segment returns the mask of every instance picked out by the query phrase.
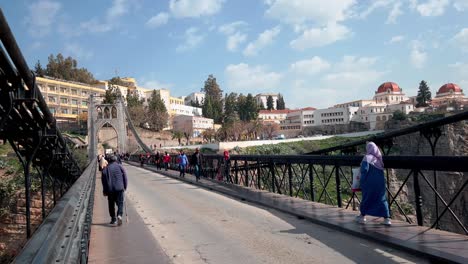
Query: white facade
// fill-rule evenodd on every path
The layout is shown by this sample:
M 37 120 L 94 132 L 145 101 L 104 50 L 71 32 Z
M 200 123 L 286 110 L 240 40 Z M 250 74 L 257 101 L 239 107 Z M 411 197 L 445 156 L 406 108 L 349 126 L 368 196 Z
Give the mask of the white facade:
M 262 122 L 267 123 L 271 122 L 279 124 L 281 123 L 281 121 L 285 120 L 289 112 L 291 112 L 291 110 L 260 110 L 258 115 L 258 119 Z
M 266 109 L 267 107 L 267 100 L 269 96 L 272 96 L 273 100 L 273 106 L 275 110 L 277 107 L 277 103 L 276 105 L 279 95 L 280 94 L 268 93 L 263 93 L 261 94 L 257 94 L 255 97 L 257 104 L 260 105 L 263 103 L 263 105 Z
M 414 105 L 411 103 L 402 103 L 398 104 L 393 104 L 389 105 L 383 104 L 379 104 L 369 105 L 358 109 L 358 117 L 356 121 L 364 123 L 369 123 L 371 130 L 379 129 L 383 129 L 385 122 L 391 119 L 395 111 L 400 111 L 406 114 L 414 111 Z
M 170 108 L 171 112 L 176 116 L 180 115 L 193 116 L 201 116 L 202 114 L 202 108 L 189 106 L 188 105 L 172 104 L 171 103 Z
M 356 119 L 355 116 L 357 116 L 359 107 L 350 106 L 346 107 L 333 107 L 325 109 L 319 109 L 314 112 L 314 121 L 313 126 L 330 125 L 344 124 L 348 124 Z
M 205 97 L 205 93 L 201 92 L 194 92 L 185 97 L 184 100 L 186 105 L 191 105 L 192 100 L 194 102 L 198 101 L 198 102 L 200 105 L 203 104 Z
M 199 116 L 194 116 L 181 115 L 173 117 L 173 130 L 188 133 L 190 133 L 192 137 L 199 137 L 205 130 L 209 129 L 213 129 L 214 121 L 213 119 L 206 118 Z
M 288 110 L 290 111 L 287 115 L 285 120 L 281 121 L 280 126 L 280 132 L 288 137 L 293 137 L 299 135 L 303 131 L 304 127 L 308 127 L 313 126 L 317 122 L 313 119 L 315 118 L 315 113 L 316 109 L 312 108 L 303 108 L 305 109 L 293 110 Z

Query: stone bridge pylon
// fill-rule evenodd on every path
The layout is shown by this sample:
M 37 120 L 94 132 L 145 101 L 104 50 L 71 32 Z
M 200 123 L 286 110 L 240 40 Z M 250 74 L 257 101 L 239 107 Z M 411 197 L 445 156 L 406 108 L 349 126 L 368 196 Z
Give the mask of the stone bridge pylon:
M 87 124 L 88 130 L 88 159 L 91 160 L 97 155 L 97 141 L 98 133 L 103 126 L 110 126 L 115 129 L 117 136 L 117 150 L 119 153 L 123 153 L 127 151 L 127 140 L 128 138 L 126 126 L 126 115 L 123 102 L 121 98 L 117 98 L 114 104 L 104 104 L 97 102 L 96 98 L 91 94 L 88 107 L 88 120 Z

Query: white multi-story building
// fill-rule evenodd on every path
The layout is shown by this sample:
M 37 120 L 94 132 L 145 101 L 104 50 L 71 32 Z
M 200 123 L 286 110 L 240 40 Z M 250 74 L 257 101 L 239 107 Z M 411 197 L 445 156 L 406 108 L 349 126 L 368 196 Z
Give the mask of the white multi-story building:
M 304 127 L 313 126 L 315 122 L 314 118 L 316 109 L 312 107 L 308 107 L 301 109 L 293 110 L 289 110 L 289 112 L 286 116 L 285 120 L 281 121 L 280 126 L 280 133 L 285 135 L 287 137 L 294 137 L 302 133 Z
M 203 92 L 193 92 L 184 98 L 185 104 L 186 105 L 191 105 L 191 102 L 197 102 L 201 105 L 202 105 L 205 99 L 205 93 Z
M 260 93 L 262 94 L 257 94 L 255 97 L 258 106 L 259 105 L 263 104 L 263 105 L 266 109 L 267 107 L 267 100 L 269 96 L 272 96 L 273 100 L 273 108 L 276 109 L 277 107 L 277 102 L 279 95 L 280 94 L 270 93 Z
M 263 123 L 275 123 L 280 124 L 281 122 L 282 121 L 286 119 L 287 115 L 292 110 L 286 109 L 284 110 L 260 110 L 258 115 L 258 119 Z
M 397 84 L 391 82 L 387 82 L 379 86 L 372 100 L 358 100 L 340 104 L 324 109 L 310 110 L 291 110 L 287 115 L 285 120 L 281 122 L 281 131 L 291 136 L 299 134 L 307 127 L 334 125 L 345 125 L 351 122 L 358 122 L 368 124 L 371 130 L 379 129 L 383 129 L 386 121 L 390 119 L 397 110 L 407 114 L 414 111 L 414 106 L 405 95 Z
M 171 109 L 170 110 L 173 115 L 176 116 L 180 115 L 197 116 L 202 116 L 202 108 L 189 106 L 188 105 L 172 104 L 170 105 Z
M 345 107 L 333 107 L 325 109 L 319 109 L 314 112 L 314 121 L 313 125 L 315 126 L 326 125 L 347 124 L 351 121 L 354 121 L 355 117 L 358 113 L 359 107 L 351 106 Z
M 191 137 L 199 137 L 202 133 L 208 129 L 214 129 L 214 119 L 206 118 L 199 116 L 178 115 L 173 118 L 173 130 L 182 132 L 186 133 L 190 133 Z

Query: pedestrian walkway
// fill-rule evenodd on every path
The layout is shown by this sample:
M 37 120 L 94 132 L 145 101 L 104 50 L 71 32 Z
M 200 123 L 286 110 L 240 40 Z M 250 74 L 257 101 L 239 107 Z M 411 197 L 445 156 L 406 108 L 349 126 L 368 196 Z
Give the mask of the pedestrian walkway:
M 165 254 L 146 226 L 134 207 L 131 203 L 127 204 L 129 222 L 125 221 L 125 215 L 123 226 L 110 225 L 110 217 L 108 211 L 107 198 L 103 196 L 100 172 L 97 171 L 95 195 L 91 233 L 90 250 L 88 259 L 89 263 L 97 263 L 101 264 L 112 263 L 170 263 L 169 259 Z
M 387 227 L 380 224 L 381 219 L 368 218 L 368 223 L 365 225 L 359 225 L 353 221 L 358 212 L 336 207 L 281 195 L 230 184 L 226 184 L 203 178 L 197 183 L 194 176 L 186 174 L 185 178 L 179 178 L 179 173 L 176 171 L 170 171 L 158 170 L 152 166 L 144 165 L 146 169 L 174 178 L 231 196 L 240 199 L 255 203 L 289 213 L 316 223 L 360 237 L 366 238 L 398 249 L 407 251 L 417 255 L 429 258 L 438 263 L 468 263 L 468 236 L 412 225 L 402 221 L 394 220 L 392 227 Z M 134 162 L 128 162 L 133 165 L 139 165 Z

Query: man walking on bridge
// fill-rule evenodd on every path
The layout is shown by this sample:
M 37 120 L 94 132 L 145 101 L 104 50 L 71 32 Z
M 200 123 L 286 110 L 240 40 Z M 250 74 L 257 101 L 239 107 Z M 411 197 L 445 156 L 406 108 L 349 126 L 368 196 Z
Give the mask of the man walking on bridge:
M 127 178 L 126 173 L 124 169 L 121 165 L 117 163 L 117 157 L 113 155 L 110 158 L 110 162 L 108 166 L 102 171 L 102 176 L 103 194 L 108 197 L 108 202 L 109 212 L 111 219 L 110 224 L 114 225 L 114 224 L 118 223 L 118 226 L 122 224 L 123 207 L 124 199 L 124 192 L 127 188 Z M 115 212 L 115 204 L 117 204 L 117 217 L 116 219 Z
M 203 157 L 199 150 L 199 148 L 196 148 L 194 153 L 192 154 L 191 161 L 190 163 L 194 166 L 194 170 L 197 183 L 199 180 L 201 175 L 201 171 L 202 167 Z

